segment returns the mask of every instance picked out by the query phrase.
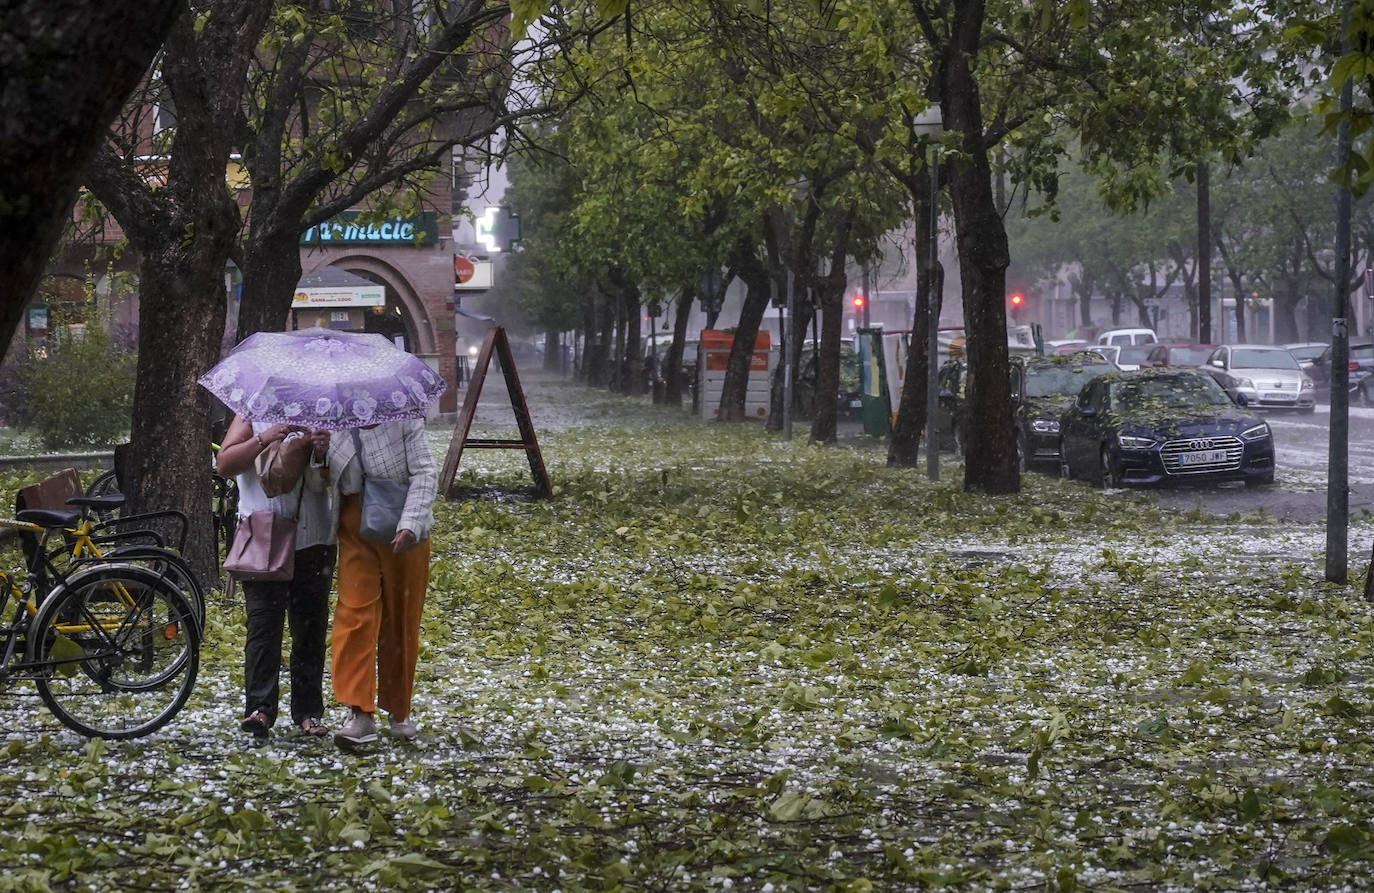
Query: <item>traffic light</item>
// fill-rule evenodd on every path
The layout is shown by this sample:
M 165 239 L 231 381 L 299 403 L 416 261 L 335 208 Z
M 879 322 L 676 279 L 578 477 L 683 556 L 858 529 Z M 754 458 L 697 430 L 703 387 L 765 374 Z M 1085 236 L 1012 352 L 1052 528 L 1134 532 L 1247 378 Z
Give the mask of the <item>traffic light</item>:
M 1025 305 L 1025 299 L 1023 294 L 1019 292 L 1013 292 L 1009 297 L 1008 303 L 1010 314 L 1014 319 L 1018 318 Z
M 861 293 L 853 295 L 852 302 L 853 306 L 856 311 L 862 311 L 865 304 L 865 296 Z

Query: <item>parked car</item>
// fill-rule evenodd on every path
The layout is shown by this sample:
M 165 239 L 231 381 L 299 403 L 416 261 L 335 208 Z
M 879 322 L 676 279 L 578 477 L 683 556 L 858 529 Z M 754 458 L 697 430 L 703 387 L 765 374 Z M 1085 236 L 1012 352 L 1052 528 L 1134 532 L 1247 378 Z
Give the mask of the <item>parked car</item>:
M 1217 345 L 1189 343 L 1155 344 L 1151 349 L 1148 362 L 1141 365 L 1154 366 L 1172 366 L 1195 367 L 1204 365 Z
M 1150 328 L 1119 328 L 1105 331 L 1097 336 L 1094 344 L 1101 345 L 1135 345 L 1158 342 L 1158 339 L 1154 330 Z
M 1081 351 L 1072 354 L 1040 357 L 1011 357 L 1010 372 L 1017 455 L 1022 471 L 1047 464 L 1057 470 L 1060 460 L 1059 444 L 1060 418 L 1071 405 L 1086 383 L 1099 376 L 1117 370 L 1113 364 L 1095 352 Z
M 862 398 L 860 361 L 852 338 L 845 338 L 841 340 L 840 351 L 839 389 L 836 398 L 837 418 L 842 419 L 857 419 L 862 417 Z M 800 417 L 811 418 L 811 407 L 815 406 L 815 390 L 818 371 L 818 355 L 814 341 L 806 341 L 801 348 L 794 387 Z
M 1273 483 L 1275 464 L 1273 433 L 1264 418 L 1235 400 L 1212 377 L 1201 370 L 1164 367 L 1111 373 L 1092 379 L 1060 419 L 1062 470 L 1065 477 L 1090 479 L 1104 486 L 1213 483 L 1239 480 L 1250 486 Z
M 1351 400 L 1367 406 L 1374 405 L 1374 341 L 1362 339 L 1350 341 L 1349 346 L 1347 387 Z M 1322 353 L 1313 361 L 1307 372 L 1314 383 L 1316 390 L 1330 396 L 1330 346 L 1326 345 Z
M 1283 345 L 1298 361 L 1304 372 L 1308 372 L 1314 361 L 1324 353 L 1329 347 L 1329 342 L 1301 342 L 1299 343 L 1291 343 Z
M 937 372 L 938 390 L 938 405 L 935 427 L 936 444 L 939 451 L 954 451 L 961 454 L 963 440 L 962 415 L 964 391 L 967 379 L 967 365 L 962 359 L 952 359 L 942 364 Z
M 1150 361 L 1152 353 L 1152 346 L 1148 344 L 1141 345 L 1123 345 L 1118 348 L 1115 360 L 1116 365 L 1122 370 L 1133 370 L 1146 366 L 1159 365 Z
M 1122 345 L 1093 345 L 1089 350 L 1101 356 L 1108 361 L 1116 365 L 1122 348 Z
M 1089 341 L 1080 339 L 1061 339 L 1045 341 L 1044 345 L 1046 353 L 1058 354 L 1059 353 L 1070 353 L 1078 351 L 1089 346 Z
M 1239 344 L 1218 346 L 1208 358 L 1207 368 L 1224 388 L 1233 395 L 1242 395 L 1250 407 L 1287 408 L 1310 414 L 1315 410 L 1315 387 L 1312 379 L 1303 373 L 1296 359 L 1285 348 L 1275 345 Z

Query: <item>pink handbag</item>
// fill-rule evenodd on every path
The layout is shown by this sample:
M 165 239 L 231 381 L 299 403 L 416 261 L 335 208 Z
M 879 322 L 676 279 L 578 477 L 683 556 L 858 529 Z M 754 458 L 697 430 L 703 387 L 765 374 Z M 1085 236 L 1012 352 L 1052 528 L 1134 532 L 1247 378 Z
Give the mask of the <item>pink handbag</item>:
M 289 580 L 293 577 L 297 527 L 296 519 L 283 516 L 265 510 L 253 512 L 239 522 L 233 542 L 223 563 L 224 569 L 235 579 L 241 581 L 274 581 Z

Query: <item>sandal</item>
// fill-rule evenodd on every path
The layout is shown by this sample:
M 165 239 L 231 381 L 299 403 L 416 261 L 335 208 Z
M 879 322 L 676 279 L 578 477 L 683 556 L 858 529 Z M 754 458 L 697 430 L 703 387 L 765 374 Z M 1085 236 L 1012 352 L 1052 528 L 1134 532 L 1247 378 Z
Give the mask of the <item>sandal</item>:
M 270 724 L 269 720 L 263 711 L 257 710 L 242 719 L 240 726 L 243 731 L 251 734 L 255 737 L 267 737 Z
M 304 734 L 315 737 L 322 737 L 328 734 L 328 728 L 318 717 L 308 717 L 300 722 L 300 728 Z

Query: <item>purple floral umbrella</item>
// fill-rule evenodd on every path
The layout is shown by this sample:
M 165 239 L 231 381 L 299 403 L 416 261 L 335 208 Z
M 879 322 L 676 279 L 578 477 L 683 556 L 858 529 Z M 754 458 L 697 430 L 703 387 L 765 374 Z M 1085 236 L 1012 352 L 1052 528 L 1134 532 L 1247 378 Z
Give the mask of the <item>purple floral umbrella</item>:
M 295 331 L 255 333 L 239 344 L 197 381 L 240 416 L 251 421 L 294 424 L 310 428 L 341 430 L 402 419 L 423 417 L 431 405 L 448 387 L 441 377 L 421 360 L 377 334 L 338 332 L 317 327 Z

